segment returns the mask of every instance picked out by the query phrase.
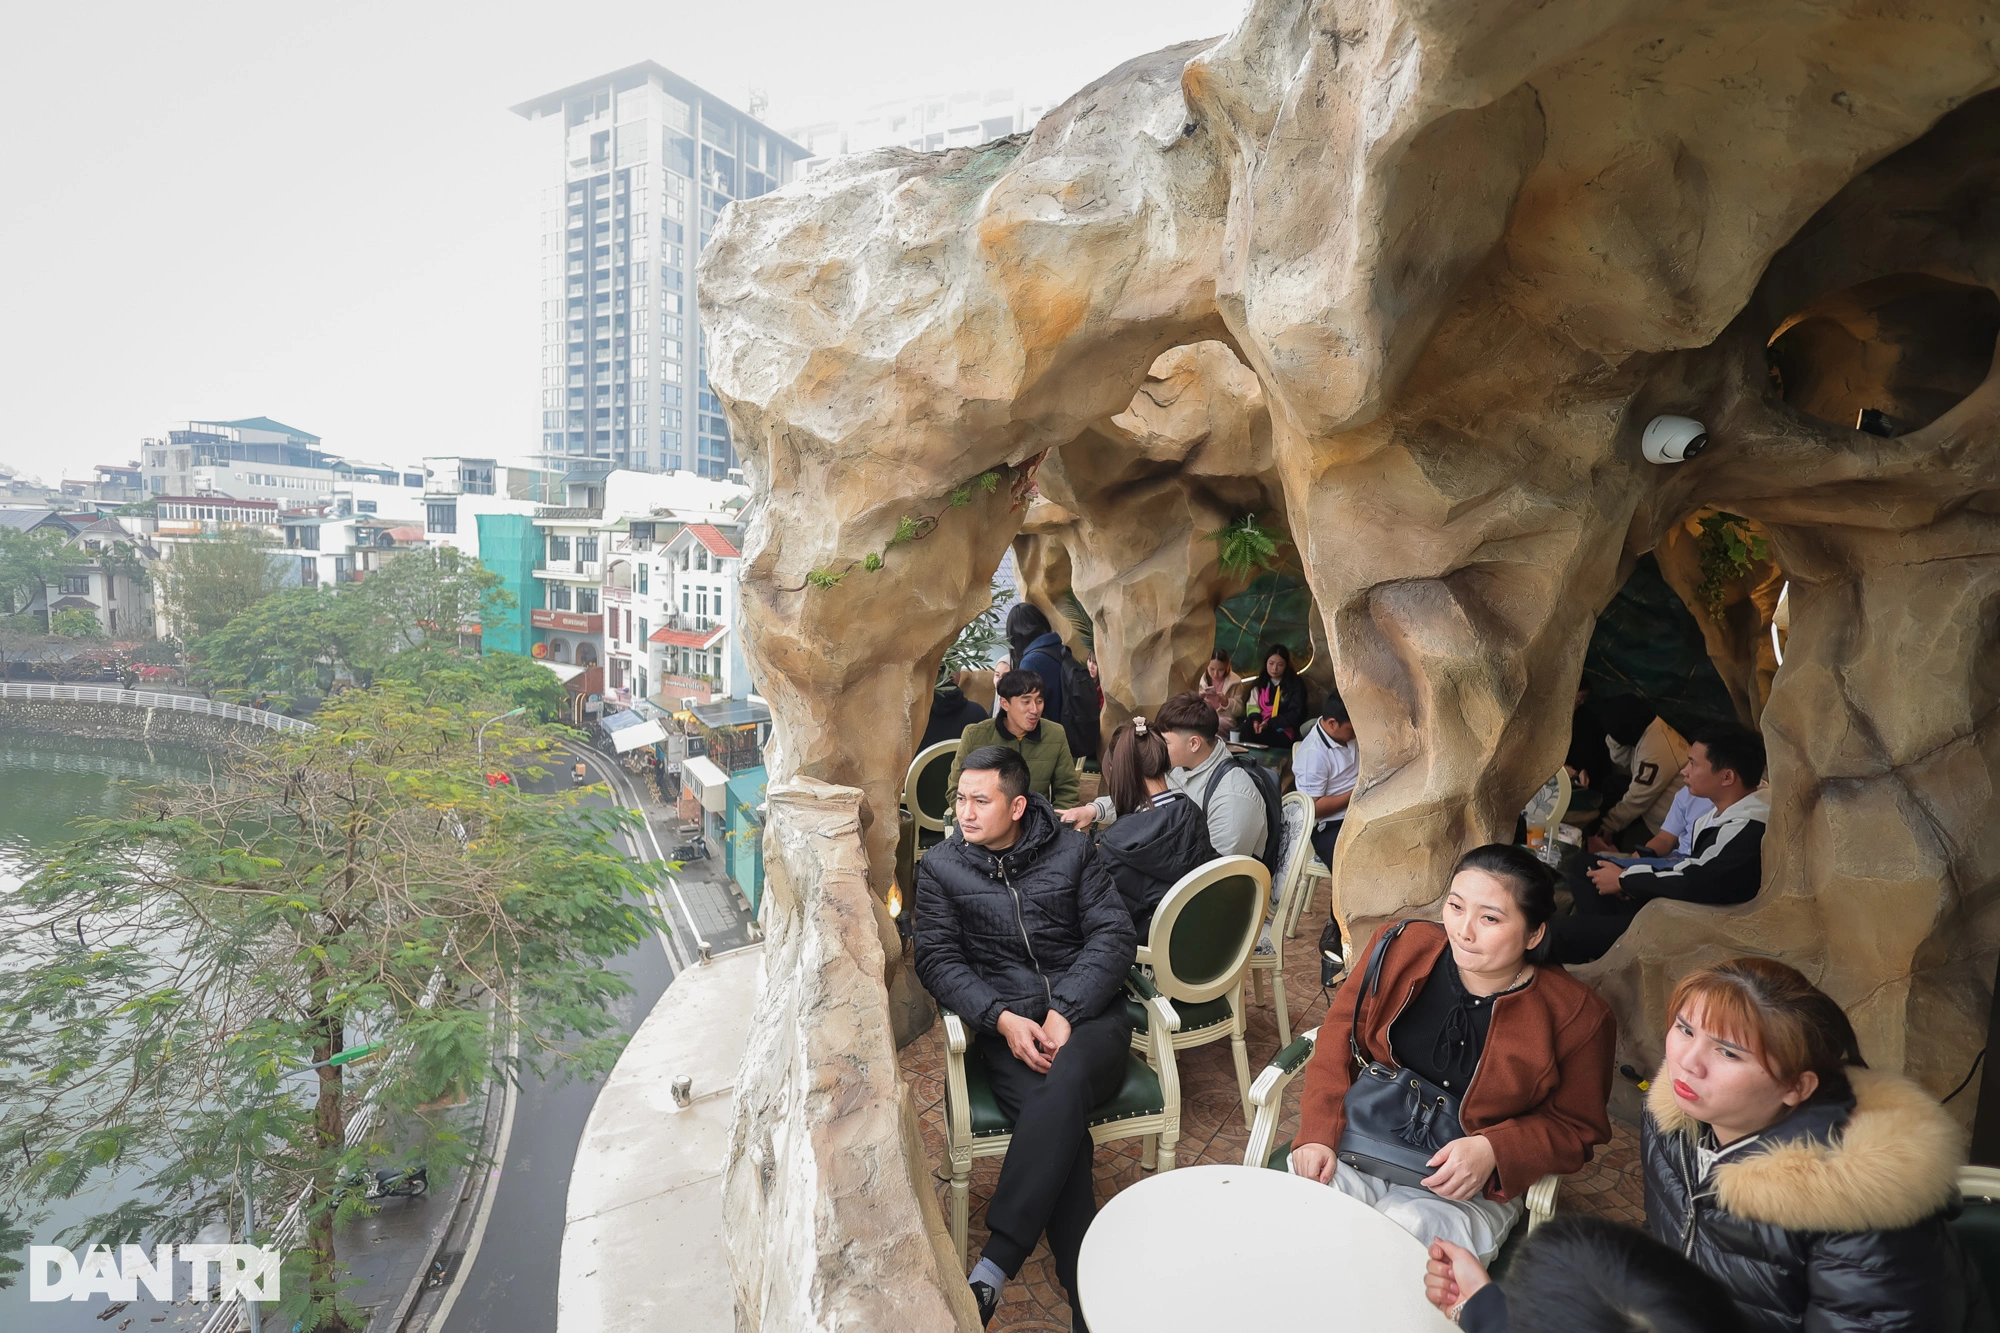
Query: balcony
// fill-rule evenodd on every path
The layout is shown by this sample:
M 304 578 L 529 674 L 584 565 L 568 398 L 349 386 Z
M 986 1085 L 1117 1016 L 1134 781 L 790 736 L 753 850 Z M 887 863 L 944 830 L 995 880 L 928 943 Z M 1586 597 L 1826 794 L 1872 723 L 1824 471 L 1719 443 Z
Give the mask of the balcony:
M 601 634 L 603 630 L 604 615 L 544 609 L 531 609 L 531 625 L 536 628 L 564 631 L 574 633 Z
M 593 508 L 569 506 L 538 506 L 534 516 L 537 521 L 565 521 L 592 522 L 601 521 L 603 517 L 603 508 Z

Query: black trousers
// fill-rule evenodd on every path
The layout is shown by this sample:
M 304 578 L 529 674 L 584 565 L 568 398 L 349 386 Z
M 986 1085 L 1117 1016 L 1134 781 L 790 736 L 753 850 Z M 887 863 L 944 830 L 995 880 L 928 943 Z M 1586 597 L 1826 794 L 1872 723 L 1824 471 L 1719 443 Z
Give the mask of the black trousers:
M 1122 1082 L 1129 1053 L 1131 1027 L 1119 1000 L 1101 1016 L 1074 1025 L 1069 1041 L 1058 1051 L 1047 1074 L 1037 1073 L 1015 1057 L 1002 1037 L 981 1035 L 978 1054 L 986 1061 L 995 1098 L 1016 1126 L 986 1213 L 990 1238 L 982 1254 L 1013 1278 L 1046 1232 L 1058 1275 L 1082 1326 L 1076 1290 L 1077 1260 L 1082 1240 L 1096 1213 L 1092 1173 L 1093 1147 L 1087 1128 L 1090 1112 L 1113 1095 Z
M 1573 857 L 1568 874 L 1568 884 L 1574 903 L 1574 914 L 1551 919 L 1551 961 L 1563 964 L 1581 964 L 1597 960 L 1617 942 L 1643 905 L 1623 894 L 1602 895 L 1587 874 L 1603 863 L 1595 854 Z
M 1335 847 L 1345 823 L 1344 816 L 1323 827 L 1316 827 L 1311 835 L 1311 842 L 1316 856 L 1322 864 L 1330 868 Z

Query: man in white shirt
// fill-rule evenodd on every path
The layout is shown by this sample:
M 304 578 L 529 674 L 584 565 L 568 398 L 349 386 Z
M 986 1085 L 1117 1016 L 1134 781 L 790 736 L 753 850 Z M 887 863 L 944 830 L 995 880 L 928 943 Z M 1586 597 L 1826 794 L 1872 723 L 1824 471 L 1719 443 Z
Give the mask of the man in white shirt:
M 1639 855 L 1628 856 L 1612 855 L 1615 849 L 1609 841 L 1596 835 L 1588 841 L 1587 850 L 1601 854 L 1599 859 L 1623 866 L 1642 864 L 1666 866 L 1693 855 L 1693 840 L 1696 822 L 1715 808 L 1713 801 L 1695 794 L 1684 785 L 1677 793 L 1659 832 L 1642 845 Z
M 1190 692 L 1168 699 L 1153 715 L 1152 726 L 1166 742 L 1173 768 L 1166 778 L 1170 789 L 1182 793 L 1202 807 L 1207 820 L 1211 844 L 1218 856 L 1243 855 L 1262 857 L 1269 835 L 1269 820 L 1262 793 L 1249 774 L 1233 763 L 1229 750 L 1219 741 L 1219 721 L 1214 709 L 1196 693 Z M 1058 811 L 1062 820 L 1079 829 L 1114 822 L 1116 815 L 1109 796 L 1101 796 L 1093 803 Z
M 1322 706 L 1321 719 L 1295 747 L 1293 765 L 1295 789 L 1314 798 L 1315 827 L 1312 836 L 1312 847 L 1322 863 L 1330 866 L 1334 848 L 1344 823 L 1345 814 L 1358 779 L 1358 749 L 1348 710 L 1337 693 L 1329 692 Z

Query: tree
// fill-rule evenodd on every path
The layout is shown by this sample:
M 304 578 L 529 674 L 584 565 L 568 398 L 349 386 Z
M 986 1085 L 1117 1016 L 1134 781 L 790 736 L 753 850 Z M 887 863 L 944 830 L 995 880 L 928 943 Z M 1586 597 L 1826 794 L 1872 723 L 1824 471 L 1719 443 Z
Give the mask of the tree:
M 380 628 L 380 640 L 393 652 L 437 639 L 455 643 L 461 629 L 481 628 L 496 622 L 501 613 L 516 606 L 516 599 L 504 588 L 502 577 L 452 547 L 443 546 L 403 552 L 367 578 L 357 591 Z
M 231 530 L 212 540 L 181 545 L 161 567 L 162 603 L 173 634 L 186 643 L 216 632 L 281 589 L 284 580 L 281 562 L 261 535 L 248 529 Z
M 992 589 L 990 605 L 965 626 L 946 652 L 940 667 L 940 683 L 949 682 L 960 670 L 979 670 L 991 666 L 998 650 L 1006 646 L 1005 613 L 1014 593 L 1011 588 L 995 584 Z
M 66 639 L 101 639 L 105 637 L 96 616 L 90 612 L 79 608 L 71 608 L 53 612 L 50 617 L 49 632 L 51 636 Z
M 214 690 L 236 692 L 329 690 L 339 670 L 364 671 L 381 656 L 375 627 L 357 598 L 316 587 L 297 587 L 275 593 L 238 614 L 219 629 L 188 642 L 188 652 L 195 665 L 194 679 Z
M 434 1165 L 468 1161 L 474 1149 L 425 1108 L 491 1070 L 514 1078 L 524 1069 L 603 1074 L 623 1047 L 608 1006 L 631 988 L 608 964 L 662 924 L 644 894 L 649 872 L 620 854 L 612 838 L 636 817 L 486 783 L 474 759 L 474 732 L 489 712 L 424 705 L 401 685 L 346 692 L 320 711 L 317 730 L 276 733 L 241 752 L 215 780 L 150 793 L 128 818 L 87 821 L 78 841 L 34 858 L 18 891 L 0 898 L 0 1140 L 0 1218 L 17 1218 L 134 1163 L 148 1164 L 140 1196 L 90 1217 L 62 1238 L 76 1244 L 188 1240 L 250 1188 L 265 1219 L 303 1198 L 307 1243 L 286 1261 L 282 1324 L 310 1329 L 358 1327 L 362 1313 L 338 1298 L 334 1226 L 366 1208 L 347 1180 L 396 1148 Z M 487 756 L 518 769 L 546 757 L 547 734 L 507 720 L 487 728 Z M 365 1031 L 391 1053 L 366 1063 L 326 1064 Z M 370 1098 L 383 1113 L 361 1143 L 344 1145 L 352 1109 Z
M 496 651 L 477 656 L 464 655 L 442 644 L 431 643 L 393 655 L 383 665 L 377 679 L 403 682 L 420 691 L 427 704 L 466 704 L 489 699 L 499 708 L 526 707 L 538 722 L 557 722 L 567 694 L 561 682 L 553 673 L 533 660 L 517 654 Z
M 67 530 L 52 526 L 25 531 L 0 525 L 0 617 L 12 618 L 15 630 L 27 629 L 20 619 L 28 616 L 33 605 L 45 596 L 48 584 L 58 581 L 74 560 Z

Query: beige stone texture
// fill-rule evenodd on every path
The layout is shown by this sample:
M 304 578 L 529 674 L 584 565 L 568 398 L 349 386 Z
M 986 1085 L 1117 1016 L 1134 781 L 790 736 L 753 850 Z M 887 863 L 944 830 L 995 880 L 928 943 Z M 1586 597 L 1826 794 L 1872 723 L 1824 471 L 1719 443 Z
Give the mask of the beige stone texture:
M 723 1211 L 736 1290 L 737 1328 L 744 1333 L 814 1333 L 819 1330 L 976 1329 L 979 1321 L 967 1287 L 954 1271 L 949 1235 L 927 1179 L 913 1101 L 898 1068 L 860 835 L 858 792 L 805 778 L 772 783 L 767 797 L 764 974 L 748 1049 L 735 1089 L 723 1190 Z
M 1852 1009 L 1871 1060 L 1948 1089 L 1977 1049 L 1999 933 L 1993 794 L 2000 437 L 1987 304 L 2000 277 L 1992 222 L 2000 26 L 1984 0 L 1905 6 L 1562 0 L 1485 5 L 1254 0 L 1234 33 L 1137 58 L 1076 94 L 1024 137 L 934 155 L 888 150 L 839 161 L 768 197 L 734 204 L 702 261 L 712 384 L 728 406 L 756 498 L 746 542 L 746 644 L 778 724 L 772 774 L 851 785 L 876 893 L 892 875 L 896 800 L 944 646 L 985 603 L 988 576 L 1028 515 L 1022 482 L 1037 469 L 1078 534 L 1062 544 L 1087 609 L 1198 615 L 1204 552 L 1167 549 L 1202 523 L 1185 453 L 1171 485 L 1149 485 L 1153 456 L 1188 438 L 1171 402 L 1138 403 L 1170 351 L 1224 343 L 1258 382 L 1272 465 L 1230 480 L 1280 495 L 1360 737 L 1363 776 L 1333 872 L 1349 927 L 1431 907 L 1464 848 L 1502 836 L 1565 752 L 1569 702 L 1595 618 L 1635 558 L 1713 507 L 1758 520 L 1792 589 L 1791 639 L 1760 716 L 1773 756 L 1773 817 L 1761 899 L 1726 912 L 1654 906 L 1591 976 L 1617 1003 L 1632 1050 L 1656 1044 L 1666 986 L 1692 962 L 1746 947 L 1790 958 Z M 1123 620 L 1114 631 L 1132 700 L 1172 682 L 1196 650 L 1171 627 Z M 1643 425 L 1663 411 L 1704 420 L 1716 443 L 1693 463 L 1657 468 L 1639 455 Z M 845 1071 L 861 1106 L 888 1098 L 894 1074 L 873 1064 Z M 1912 429 L 1891 440 L 1853 430 L 1856 406 L 1878 405 Z M 951 508 L 953 490 L 996 468 L 1007 484 Z M 888 548 L 900 518 L 937 515 L 923 540 Z M 843 983 L 877 993 L 859 957 Z M 1733 686 L 1752 693 L 1747 639 Z M 880 1122 L 867 1143 L 889 1152 L 897 1134 Z

